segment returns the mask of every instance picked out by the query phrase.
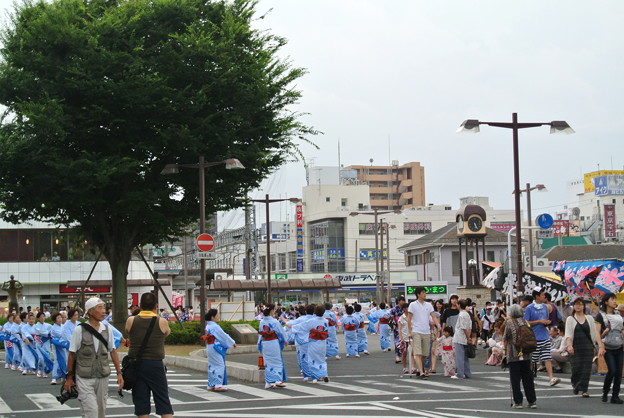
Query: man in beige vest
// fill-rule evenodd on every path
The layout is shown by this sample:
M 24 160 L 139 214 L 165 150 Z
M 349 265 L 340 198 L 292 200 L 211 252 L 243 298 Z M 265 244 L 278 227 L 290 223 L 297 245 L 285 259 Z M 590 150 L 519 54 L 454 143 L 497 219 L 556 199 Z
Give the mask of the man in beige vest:
M 119 359 L 114 344 L 113 329 L 109 326 L 101 323 L 106 314 L 104 302 L 98 298 L 89 298 L 85 305 L 88 321 L 76 327 L 72 333 L 67 364 L 67 379 L 65 385 L 66 391 L 76 384 L 78 392 L 78 399 L 80 403 L 82 416 L 86 418 L 104 418 L 106 414 L 106 402 L 108 395 L 108 377 L 111 373 L 108 358 L 109 352 L 115 368 L 117 376 L 117 382 L 120 390 L 123 386 L 123 381 Z M 99 333 L 107 344 L 103 343 L 100 338 L 90 332 L 86 327 L 90 327 L 94 332 Z

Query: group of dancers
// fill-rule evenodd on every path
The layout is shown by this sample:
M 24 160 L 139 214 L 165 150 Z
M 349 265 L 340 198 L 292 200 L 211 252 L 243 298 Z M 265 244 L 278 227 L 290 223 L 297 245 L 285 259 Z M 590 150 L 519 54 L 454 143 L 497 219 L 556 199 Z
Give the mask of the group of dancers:
M 62 384 L 66 377 L 68 352 L 72 333 L 78 324 L 80 313 L 76 308 L 52 313 L 50 319 L 52 323 L 46 322 L 45 312 L 23 312 L 19 314 L 13 313 L 8 314 L 6 323 L 0 327 L 0 341 L 3 341 L 5 348 L 5 369 L 16 371 L 24 375 L 35 375 L 39 378 L 50 378 L 51 385 Z M 121 333 L 113 327 L 116 347 L 120 344 L 122 337 Z
M 291 320 L 275 315 L 275 305 L 265 306 L 259 325 L 257 346 L 265 364 L 265 389 L 284 388 L 287 377 L 282 352 L 288 344 L 295 344 L 299 369 L 304 381 L 316 384 L 322 381 L 329 382 L 327 363 L 328 358 L 340 359 L 336 328 L 339 322 L 329 303 L 316 305 L 312 304 L 300 308 L 299 317 Z M 206 351 L 208 362 L 208 391 L 227 391 L 227 376 L 225 358 L 227 349 L 236 346 L 233 339 L 224 332 L 218 324 L 218 312 L 212 308 L 206 315 L 207 324 L 205 329 Z M 369 356 L 367 331 L 361 305 L 346 306 L 345 313 L 341 318 L 341 324 L 344 330 L 346 346 L 346 357 L 360 358 L 362 353 Z M 382 351 L 391 351 L 391 344 L 389 323 L 392 311 L 382 302 L 378 309 L 371 312 L 367 317 L 379 322 L 380 344 Z

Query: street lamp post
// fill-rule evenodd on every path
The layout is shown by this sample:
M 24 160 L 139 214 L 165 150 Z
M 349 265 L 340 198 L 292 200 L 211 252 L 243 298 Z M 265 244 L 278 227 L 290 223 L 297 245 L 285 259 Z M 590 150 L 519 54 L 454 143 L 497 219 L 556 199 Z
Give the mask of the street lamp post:
M 525 189 L 519 190 L 520 194 L 527 192 L 527 204 L 528 226 L 531 227 L 532 225 L 531 202 L 531 191 L 535 190 L 542 191 L 546 191 L 546 186 L 539 184 L 533 187 L 530 186 L 530 183 L 527 183 Z M 530 270 L 534 270 L 533 255 L 533 236 L 532 229 L 530 228 L 528 229 L 529 239 L 529 266 Z
M 380 270 L 379 247 L 379 238 L 378 234 L 379 224 L 379 220 L 378 216 L 382 214 L 391 213 L 402 213 L 398 210 L 379 211 L 376 207 L 372 212 L 365 212 L 355 211 L 350 213 L 350 216 L 356 216 L 360 214 L 374 215 L 374 227 L 375 249 L 376 275 L 376 298 L 378 303 L 382 302 L 383 292 L 383 288 L 381 282 Z M 388 252 L 389 255 L 389 249 Z
M 513 135 L 513 149 L 514 183 L 515 219 L 516 231 L 521 231 L 521 211 L 520 200 L 519 167 L 518 134 L 519 129 L 529 128 L 543 126 L 550 126 L 550 133 L 563 133 L 570 134 L 575 132 L 566 121 L 557 121 L 538 123 L 519 123 L 517 117 L 517 113 L 512 113 L 512 122 L 486 122 L 470 119 L 463 122 L 457 132 L 479 132 L 479 125 L 486 125 L 503 128 L 512 129 Z M 520 232 L 516 233 L 516 273 L 518 278 L 517 285 L 519 294 L 525 290 L 522 281 L 523 264 L 522 259 L 522 240 Z
M 266 250 L 267 254 L 266 255 L 267 283 L 267 304 L 272 304 L 271 287 L 271 262 L 270 243 L 271 239 L 269 211 L 269 204 L 277 202 L 288 201 L 295 203 L 299 202 L 301 200 L 298 198 L 290 198 L 274 199 L 270 199 L 268 194 L 266 194 L 264 199 L 250 199 L 251 202 L 263 203 L 265 204 L 266 230 L 266 237 L 267 241 Z
M 171 174 L 179 172 L 179 168 L 196 168 L 199 172 L 199 232 L 201 236 L 205 231 L 205 168 L 221 165 L 225 165 L 225 169 L 244 169 L 244 167 L 238 159 L 232 158 L 215 162 L 205 162 L 204 156 L 200 156 L 198 164 L 167 164 L 161 173 L 166 174 Z M 200 315 L 201 327 L 202 333 L 205 328 L 206 300 L 206 261 L 203 257 L 200 261 Z

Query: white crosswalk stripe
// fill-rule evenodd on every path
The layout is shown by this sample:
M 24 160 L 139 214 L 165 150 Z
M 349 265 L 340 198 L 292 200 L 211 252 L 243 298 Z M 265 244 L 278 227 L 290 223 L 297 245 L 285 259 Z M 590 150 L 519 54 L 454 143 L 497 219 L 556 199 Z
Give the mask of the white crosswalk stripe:
M 293 397 L 287 394 L 280 393 L 276 390 L 272 390 L 261 388 L 256 386 L 252 386 L 239 384 L 232 384 L 227 386 L 231 390 L 244 393 L 264 399 L 285 399 Z
M 294 391 L 305 395 L 326 397 L 331 396 L 335 396 L 341 393 L 331 389 L 322 389 L 323 386 L 310 384 L 297 384 L 289 382 L 286 382 L 286 389 Z M 301 396 L 300 394 L 295 396 Z
M 1 397 L 0 400 L 0 413 L 5 413 L 12 412 L 12 410 Z
M 44 410 L 59 410 L 63 409 L 67 410 L 72 409 L 69 405 L 65 404 L 61 405 L 54 395 L 49 393 L 37 393 L 35 394 L 26 394 L 26 397 L 30 399 L 39 409 Z

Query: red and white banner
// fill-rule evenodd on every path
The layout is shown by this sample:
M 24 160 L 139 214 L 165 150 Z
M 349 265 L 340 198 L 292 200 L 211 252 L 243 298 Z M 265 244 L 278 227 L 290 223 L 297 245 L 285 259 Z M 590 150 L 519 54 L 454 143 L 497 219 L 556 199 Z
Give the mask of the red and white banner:
M 615 205 L 611 204 L 604 204 L 604 234 L 605 238 L 614 238 L 617 236 L 616 231 L 616 222 Z
M 112 287 L 102 286 L 92 286 L 85 288 L 85 293 L 89 294 L 90 293 L 110 293 Z M 80 287 L 72 288 L 74 287 L 68 287 L 65 285 L 59 285 L 59 292 L 67 294 L 68 293 L 76 293 L 74 294 L 80 293 L 82 288 Z

